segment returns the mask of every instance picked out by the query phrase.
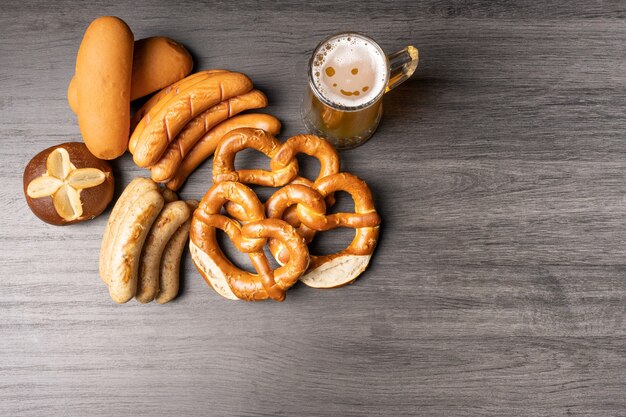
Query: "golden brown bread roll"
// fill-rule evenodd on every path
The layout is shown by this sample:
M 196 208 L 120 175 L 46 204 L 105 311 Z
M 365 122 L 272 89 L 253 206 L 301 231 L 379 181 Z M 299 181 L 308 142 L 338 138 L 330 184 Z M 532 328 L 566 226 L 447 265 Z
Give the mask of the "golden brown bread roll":
M 151 37 L 139 40 L 134 43 L 130 99 L 132 101 L 168 86 L 185 77 L 191 72 L 193 65 L 193 59 L 185 47 L 171 39 L 164 37 Z M 73 77 L 68 88 L 68 102 L 73 112 L 77 114 L 78 108 L 77 95 L 75 77 Z
M 171 39 L 164 37 L 149 37 L 135 42 L 135 51 L 133 59 L 133 66 L 131 86 L 131 100 L 144 96 L 168 86 L 190 74 L 193 66 L 193 59 L 185 47 Z
M 79 105 L 78 120 L 83 139 L 92 154 L 101 159 L 115 159 L 124 153 L 128 144 L 130 117 L 130 96 L 134 39 L 131 31 L 124 21 L 116 17 L 106 16 L 95 19 L 86 30 L 78 52 L 76 64 L 76 77 L 77 97 Z

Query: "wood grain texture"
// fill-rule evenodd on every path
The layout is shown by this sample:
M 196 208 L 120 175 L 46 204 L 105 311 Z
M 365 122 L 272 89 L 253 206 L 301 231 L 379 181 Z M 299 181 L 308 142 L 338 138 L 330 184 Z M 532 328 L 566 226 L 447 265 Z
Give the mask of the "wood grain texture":
M 520 2 L 462 1 L 289 2 L 215 1 L 82 2 L 4 1 L 0 22 L 0 134 L 2 138 L 0 208 L 5 217 L 0 226 L 0 416 L 103 416 L 120 415 L 303 416 L 626 415 L 626 260 L 626 5 L 623 1 Z M 137 37 L 167 35 L 188 46 L 196 58 L 196 69 L 227 68 L 246 72 L 271 101 L 268 111 L 284 121 L 283 139 L 302 131 L 298 108 L 304 92 L 306 60 L 318 41 L 331 33 L 349 29 L 369 33 L 390 53 L 411 43 L 420 48 L 420 67 L 412 79 L 385 97 L 385 116 L 377 134 L 363 147 L 342 153 L 342 167 L 369 181 L 383 220 L 381 240 L 368 272 L 353 285 L 333 291 L 318 291 L 299 285 L 289 292 L 285 303 L 237 303 L 222 299 L 205 285 L 186 254 L 182 296 L 169 305 L 113 305 L 97 275 L 98 250 L 107 215 L 88 223 L 59 228 L 43 224 L 29 212 L 22 195 L 22 169 L 42 148 L 81 137 L 65 97 L 82 33 L 92 19 L 110 13 L 126 20 Z M 195 172 L 181 193 L 184 198 L 200 198 L 210 185 L 210 160 Z M 119 192 L 134 176 L 145 175 L 127 155 L 114 163 Z M 348 241 L 350 235 L 339 233 L 317 244 L 317 250 L 328 251 Z M 243 155 L 242 165 L 267 163 L 254 155 Z M 312 175 L 316 164 L 306 164 L 305 171 Z

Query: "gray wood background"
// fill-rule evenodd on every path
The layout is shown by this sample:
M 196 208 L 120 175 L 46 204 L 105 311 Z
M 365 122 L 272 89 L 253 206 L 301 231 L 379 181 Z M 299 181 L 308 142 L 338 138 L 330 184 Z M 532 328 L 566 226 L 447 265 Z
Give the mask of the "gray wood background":
M 108 416 L 117 415 L 194 416 L 603 415 L 626 415 L 626 5 L 624 1 L 560 2 L 421 1 L 331 2 L 312 3 L 229 1 L 40 2 L 4 0 L 0 17 L 0 177 L 5 181 L 0 190 L 0 280 L 0 416 Z M 420 68 L 411 80 L 385 97 L 385 118 L 376 136 L 363 147 L 343 153 L 343 168 L 368 180 L 384 222 L 379 246 L 368 271 L 353 285 L 333 291 L 318 291 L 297 285 L 282 304 L 231 302 L 220 298 L 203 282 L 186 254 L 183 295 L 167 306 L 112 303 L 97 275 L 98 250 L 107 215 L 88 223 L 67 227 L 47 226 L 31 214 L 22 195 L 22 171 L 29 159 L 42 149 L 61 142 L 80 140 L 79 130 L 65 98 L 81 36 L 91 19 L 109 13 L 127 20 L 137 38 L 165 34 L 187 45 L 196 58 L 196 69 L 223 67 L 246 72 L 272 100 L 268 111 L 284 121 L 283 139 L 302 131 L 299 108 L 305 86 L 305 64 L 317 41 L 334 32 L 353 29 L 372 35 L 390 53 L 411 43 L 420 48 Z M 197 171 L 181 194 L 199 199 L 209 187 L 210 161 Z M 119 191 L 135 176 L 145 174 L 126 156 L 115 162 Z M 338 233 L 316 245 L 327 252 L 348 242 L 349 235 Z

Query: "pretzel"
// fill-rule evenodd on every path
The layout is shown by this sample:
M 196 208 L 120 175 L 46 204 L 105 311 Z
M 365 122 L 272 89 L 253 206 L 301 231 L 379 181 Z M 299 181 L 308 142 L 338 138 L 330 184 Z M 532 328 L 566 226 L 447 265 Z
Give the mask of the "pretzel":
M 297 176 L 298 170 L 297 154 L 303 153 L 318 159 L 320 163 L 320 171 L 318 175 L 318 179 L 338 172 L 340 163 L 339 155 L 335 148 L 325 140 L 317 136 L 311 135 L 298 135 L 290 138 L 282 144 L 273 136 L 269 133 L 260 129 L 240 128 L 231 131 L 222 137 L 214 153 L 213 172 L 213 182 L 228 181 L 237 181 L 248 184 L 277 187 L 283 186 L 288 183 L 312 186 L 312 182 L 306 178 Z M 271 158 L 270 165 L 271 171 L 261 170 L 236 170 L 234 164 L 235 157 L 238 152 L 250 148 L 261 152 Z M 294 227 L 298 227 L 294 209 L 289 208 L 284 216 Z M 226 208 L 230 215 L 242 219 L 235 214 L 242 211 L 233 204 L 228 204 Z M 333 194 L 329 194 L 326 199 L 327 205 L 332 206 L 335 201 Z M 307 234 L 302 229 L 303 235 Z
M 267 217 L 283 219 L 293 226 L 297 228 L 298 233 L 304 238 L 307 244 L 312 241 L 316 233 L 316 229 L 310 227 L 299 219 L 306 216 L 308 224 L 317 224 L 323 222 L 326 210 L 326 205 L 324 199 L 316 190 L 309 186 L 301 184 L 294 184 L 292 183 L 280 189 L 269 198 L 265 205 Z M 288 262 L 289 258 L 289 254 L 281 244 L 275 240 L 270 240 L 269 243 L 270 250 L 280 264 Z
M 315 157 L 320 161 L 320 172 L 317 179 L 339 172 L 339 157 L 337 152 L 328 142 L 314 135 L 298 135 L 291 138 L 281 144 L 274 136 L 260 129 L 240 128 L 231 131 L 222 138 L 214 154 L 213 171 L 213 183 L 224 181 L 238 181 L 242 183 L 276 187 L 283 186 L 297 178 L 298 170 L 297 153 L 303 153 Z M 261 152 L 270 158 L 270 171 L 258 169 L 252 170 L 236 170 L 234 164 L 235 157 L 237 153 L 247 148 L 251 148 Z
M 286 290 L 294 284 L 307 268 L 309 260 L 308 248 L 303 238 L 299 236 L 294 228 L 280 219 L 266 219 L 263 206 L 251 189 L 240 183 L 227 181 L 214 184 L 204 196 L 198 209 L 194 212 L 190 234 L 190 251 L 195 265 L 209 285 L 222 296 L 229 299 L 260 300 L 271 298 L 278 301 L 284 300 Z M 258 274 L 252 274 L 233 265 L 225 256 L 221 250 L 216 239 L 216 229 L 221 229 L 227 234 L 237 249 L 248 254 L 253 265 Z M 289 261 L 278 269 L 272 270 L 263 250 L 268 238 L 279 240 L 289 251 Z M 243 226 L 233 219 L 220 214 L 221 207 L 229 200 L 242 207 L 248 222 Z
M 327 141 L 315 135 L 304 135 L 300 134 L 292 137 L 283 143 L 281 147 L 275 154 L 270 162 L 270 168 L 274 171 L 285 169 L 292 161 L 296 161 L 296 154 L 303 153 L 318 159 L 320 163 L 320 170 L 317 179 L 319 179 L 339 172 L 340 162 L 339 156 L 337 150 Z
M 312 231 L 304 226 L 300 230 L 301 223 L 296 214 L 296 205 L 288 206 L 282 216 L 282 218 L 294 227 L 299 229 L 298 231 L 300 235 L 304 237 L 308 244 L 311 241 L 313 236 L 312 235 L 309 239 L 308 234 Z M 230 201 L 224 206 L 227 213 L 238 220 L 244 222 L 248 220 L 242 207 Z M 314 184 L 313 181 L 303 177 L 297 177 L 287 185 L 303 185 L 313 189 Z M 332 207 L 336 201 L 332 193 L 325 197 L 326 207 Z M 305 233 L 305 228 L 308 230 Z
M 302 203 L 301 207 L 305 213 L 304 216 L 309 215 L 313 217 L 324 216 L 326 209 L 326 205 L 323 198 L 318 192 L 311 188 L 313 184 L 312 181 L 309 186 L 298 183 L 291 183 L 282 188 L 274 194 L 271 208 L 266 204 L 266 209 L 267 217 L 282 219 L 296 228 L 299 235 L 302 236 L 307 244 L 313 240 L 316 231 L 310 228 L 301 222 L 296 211 L 298 207 L 298 203 Z M 289 253 L 279 241 L 270 238 L 269 242 L 270 250 L 280 264 L 285 264 L 289 259 Z M 229 200 L 224 206 L 227 213 L 232 217 L 243 223 L 250 221 L 243 207 Z
M 222 137 L 214 153 L 213 170 L 213 182 L 218 183 L 224 181 L 237 181 L 242 183 L 278 187 L 283 186 L 296 177 L 298 170 L 298 163 L 295 159 L 278 171 L 268 171 L 259 169 L 251 170 L 236 170 L 234 164 L 236 154 L 245 149 L 252 148 L 271 158 L 280 150 L 281 144 L 274 136 L 261 129 L 239 128 L 231 131 Z
M 366 269 L 377 242 L 379 231 L 380 218 L 374 207 L 370 189 L 364 181 L 349 173 L 338 173 L 318 179 L 311 189 L 301 185 L 288 185 L 277 191 L 266 201 L 266 214 L 268 218 L 282 218 L 287 208 L 296 205 L 296 215 L 301 224 L 298 229 L 308 242 L 312 240 L 314 231 L 325 231 L 340 227 L 356 228 L 355 237 L 347 248 L 335 254 L 319 256 L 311 255 L 311 261 L 308 272 L 299 279 L 307 285 L 318 288 L 331 288 L 341 286 L 353 281 Z M 337 191 L 344 191 L 350 194 L 354 201 L 355 213 L 338 213 L 326 215 L 322 204 L 325 197 Z M 270 249 L 279 262 L 287 262 L 291 254 L 286 252 L 279 243 L 270 241 Z

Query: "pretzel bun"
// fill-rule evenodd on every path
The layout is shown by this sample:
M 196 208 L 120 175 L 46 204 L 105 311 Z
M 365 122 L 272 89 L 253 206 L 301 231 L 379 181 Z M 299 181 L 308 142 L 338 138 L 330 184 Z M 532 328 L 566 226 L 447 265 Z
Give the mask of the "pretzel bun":
M 161 89 L 185 77 L 190 73 L 193 66 L 193 60 L 190 54 L 184 46 L 167 37 L 150 37 L 135 41 L 134 45 L 130 97 L 131 101 Z M 74 113 L 78 113 L 78 104 L 75 77 L 73 77 L 68 88 L 68 103 Z
M 78 104 L 78 121 L 83 139 L 92 154 L 101 159 L 115 159 L 125 152 L 128 142 L 130 115 L 130 97 L 133 50 L 133 35 L 126 23 L 117 17 L 106 16 L 95 19 L 86 30 L 77 55 L 76 68 L 76 83 Z
M 53 146 L 39 153 L 29 162 L 24 171 L 23 180 L 25 198 L 29 206 L 35 215 L 45 222 L 54 225 L 62 225 L 71 224 L 95 218 L 103 212 L 113 198 L 114 186 L 114 179 L 111 166 L 108 162 L 95 158 L 82 142 L 70 142 Z

